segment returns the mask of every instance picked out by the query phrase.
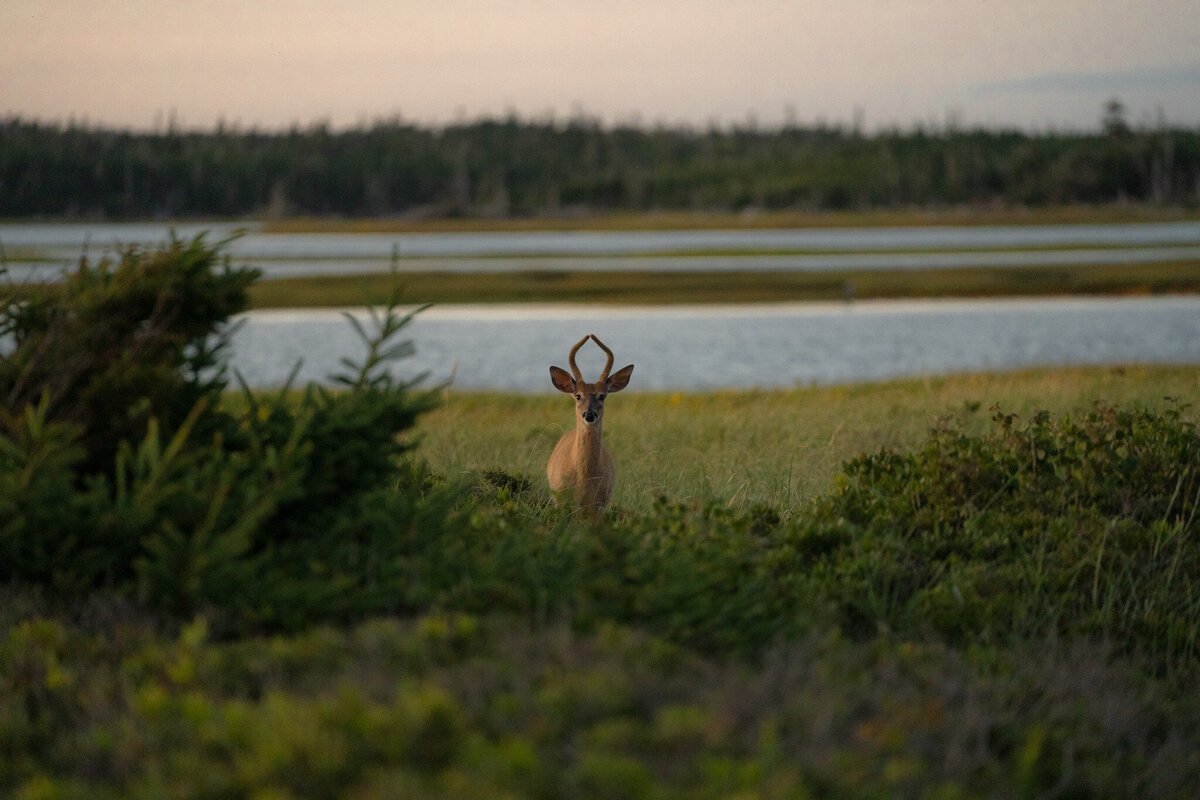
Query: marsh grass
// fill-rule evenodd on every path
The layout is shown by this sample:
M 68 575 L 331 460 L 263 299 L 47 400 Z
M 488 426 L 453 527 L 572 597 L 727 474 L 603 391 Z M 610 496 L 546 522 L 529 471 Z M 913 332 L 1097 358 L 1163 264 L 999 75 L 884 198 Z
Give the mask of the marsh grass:
M 794 301 L 844 301 L 848 298 L 865 299 L 1089 295 L 1135 295 L 1200 292 L 1200 269 L 1195 261 L 1136 264 L 1096 264 L 1002 268 L 920 269 L 903 270 L 682 272 L 553 271 L 537 269 L 534 258 L 529 269 L 502 273 L 402 272 L 406 300 L 417 303 L 484 303 L 573 302 L 634 304 L 783 302 Z M 382 300 L 391 288 L 392 277 L 385 273 L 271 279 L 250 287 L 251 304 L 256 308 L 352 306 Z
M 830 489 L 841 464 L 858 454 L 916 446 L 941 419 L 954 416 L 969 431 L 981 432 L 990 426 L 992 405 L 1029 419 L 1036 411 L 1081 412 L 1098 401 L 1163 408 L 1168 396 L 1186 400 L 1200 396 L 1200 368 L 1139 366 L 1119 368 L 1079 368 L 962 375 L 877 384 L 798 388 L 790 390 L 690 394 L 638 393 L 634 387 L 613 399 L 606 414 L 604 437 L 617 465 L 616 507 L 643 512 L 662 494 L 679 500 L 705 502 L 714 499 L 739 507 L 760 503 L 786 509 Z M 545 491 L 545 464 L 556 441 L 573 423 L 570 406 L 559 397 L 450 392 L 446 392 L 443 405 L 418 421 L 419 453 L 436 473 L 465 478 L 489 469 L 525 476 L 538 491 Z
M 860 211 L 759 210 L 746 213 L 699 212 L 617 212 L 605 214 L 492 219 L 480 218 L 442 219 L 403 218 L 369 218 L 347 219 L 300 217 L 265 221 L 263 227 L 264 232 L 291 233 L 419 233 L 426 232 L 584 230 L 687 230 L 964 225 L 1110 224 L 1188 220 L 1197 218 L 1193 209 L 1120 204 L 1030 207 L 889 208 Z

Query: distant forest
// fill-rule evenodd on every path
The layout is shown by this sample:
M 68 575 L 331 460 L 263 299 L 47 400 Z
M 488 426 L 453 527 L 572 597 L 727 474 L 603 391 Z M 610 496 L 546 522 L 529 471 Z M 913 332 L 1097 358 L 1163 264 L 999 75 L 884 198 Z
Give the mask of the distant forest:
M 607 127 L 585 118 L 569 121 L 484 120 L 442 127 L 422 127 L 395 120 L 338 132 L 322 125 L 275 132 L 236 130 L 138 132 L 0 119 L 0 217 L 74 219 L 350 217 L 507 218 L 636 211 L 834 210 L 979 205 L 1032 207 L 1071 204 L 1141 203 L 1192 207 L 1200 203 L 1200 131 L 1166 126 L 1138 130 L 1125 123 L 1120 103 L 1113 102 L 1096 133 L 1038 133 L 978 130 L 917 130 L 868 133 L 836 126 L 760 128 L 753 126 L 713 129 Z

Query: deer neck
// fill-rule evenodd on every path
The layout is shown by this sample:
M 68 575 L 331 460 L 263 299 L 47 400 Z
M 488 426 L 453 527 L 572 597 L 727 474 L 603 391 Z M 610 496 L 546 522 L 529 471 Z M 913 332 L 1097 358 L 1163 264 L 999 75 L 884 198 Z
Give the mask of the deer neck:
M 591 425 L 581 421 L 577 424 L 576 433 L 575 452 L 580 464 L 585 466 L 587 472 L 593 474 L 598 470 L 603 450 L 601 427 L 601 422 Z

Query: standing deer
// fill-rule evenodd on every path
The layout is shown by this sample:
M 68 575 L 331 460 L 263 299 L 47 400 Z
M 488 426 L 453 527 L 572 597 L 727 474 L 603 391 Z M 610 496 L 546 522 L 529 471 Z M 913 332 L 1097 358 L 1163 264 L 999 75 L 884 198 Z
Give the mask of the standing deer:
M 610 376 L 614 354 L 592 333 L 574 345 L 569 354 L 570 374 L 555 365 L 550 367 L 551 381 L 555 388 L 574 397 L 576 412 L 576 429 L 561 436 L 546 466 L 550 489 L 560 496 L 567 491 L 571 492 L 576 503 L 581 507 L 596 512 L 602 511 L 612 495 L 615 477 L 613 460 L 603 444 L 601 428 L 606 395 L 623 390 L 628 385 L 634 366 L 630 364 Z M 590 337 L 606 354 L 606 365 L 597 383 L 584 382 L 575 361 L 576 353 Z

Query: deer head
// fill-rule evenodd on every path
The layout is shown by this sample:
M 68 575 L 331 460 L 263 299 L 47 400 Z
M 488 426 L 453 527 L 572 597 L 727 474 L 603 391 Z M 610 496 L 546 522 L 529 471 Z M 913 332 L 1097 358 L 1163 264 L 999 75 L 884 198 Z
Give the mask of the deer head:
M 550 366 L 551 383 L 562 392 L 573 395 L 579 420 L 584 424 L 599 426 L 602 420 L 605 399 L 607 395 L 622 390 L 628 385 L 634 366 L 629 364 L 610 377 L 610 371 L 614 362 L 614 354 L 593 334 L 589 334 L 573 346 L 569 353 L 569 363 L 571 374 L 556 366 Z M 606 353 L 606 365 L 598 380 L 594 383 L 588 383 L 584 381 L 575 360 L 577 352 L 588 339 L 592 340 Z

